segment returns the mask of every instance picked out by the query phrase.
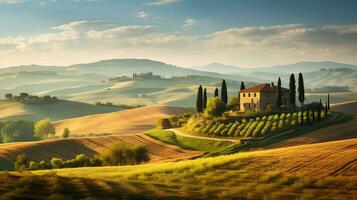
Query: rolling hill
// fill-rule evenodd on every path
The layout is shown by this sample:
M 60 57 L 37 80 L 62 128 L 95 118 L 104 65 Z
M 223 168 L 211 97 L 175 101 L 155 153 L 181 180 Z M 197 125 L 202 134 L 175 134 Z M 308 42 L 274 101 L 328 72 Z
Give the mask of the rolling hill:
M 77 199 L 90 198 L 157 199 L 329 199 L 353 199 L 357 194 L 357 151 L 357 139 L 347 140 L 305 145 L 293 147 L 249 152 L 223 156 L 176 162 L 135 166 L 82 168 L 36 171 L 29 173 L 15 173 L 1 174 L 0 184 L 5 197 L 24 197 L 34 191 L 40 191 L 36 193 L 38 198 L 54 195 L 54 190 L 59 198 L 73 197 Z M 55 185 L 59 190 L 50 189 Z
M 89 156 L 97 155 L 106 150 L 110 144 L 117 143 L 121 143 L 129 145 L 143 145 L 147 148 L 150 158 L 150 163 L 164 162 L 181 160 L 193 158 L 201 155 L 201 153 L 197 151 L 184 150 L 176 146 L 170 145 L 160 142 L 142 134 L 138 135 L 107 136 L 84 138 L 73 138 L 44 141 L 24 142 L 20 142 L 4 144 L 0 144 L 0 161 L 3 165 L 0 164 L 0 170 L 9 169 L 10 165 L 16 160 L 16 156 L 20 154 L 26 154 L 29 159 L 38 161 L 38 162 L 42 160 L 49 161 L 54 157 L 58 157 L 64 159 L 71 159 L 80 154 L 85 154 Z M 7 162 L 7 165 L 3 164 Z
M 122 108 L 114 107 L 100 106 L 78 102 L 74 101 L 60 100 L 54 103 L 42 105 L 35 105 L 25 104 L 13 101 L 2 100 L 0 103 L 0 120 L 10 120 L 25 119 L 37 121 L 38 120 L 48 118 L 53 121 L 58 120 L 69 118 L 84 116 L 94 114 L 113 112 L 115 111 L 122 110 Z
M 81 134 L 79 135 L 94 133 L 103 133 L 126 134 L 133 134 L 142 133 L 147 130 L 155 128 L 155 123 L 158 118 L 170 115 L 177 114 L 182 114 L 186 112 L 192 112 L 194 109 L 168 106 L 148 106 L 139 108 L 120 111 L 104 114 L 92 115 L 76 118 L 69 119 L 58 121 L 54 123 L 56 128 L 57 132 L 61 132 L 64 128 L 68 128 L 71 130 L 71 134 Z

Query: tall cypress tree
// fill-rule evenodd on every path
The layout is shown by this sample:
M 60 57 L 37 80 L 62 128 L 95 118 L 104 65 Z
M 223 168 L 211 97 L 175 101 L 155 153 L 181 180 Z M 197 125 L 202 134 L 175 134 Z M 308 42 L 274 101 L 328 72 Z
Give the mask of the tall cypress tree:
M 294 107 L 296 106 L 296 83 L 294 74 L 292 73 L 289 80 L 289 100 L 290 104 Z
M 200 113 L 203 111 L 203 92 L 201 84 L 198 89 L 197 97 L 196 102 L 196 110 L 199 114 Z
M 328 94 L 327 102 L 327 106 L 329 112 L 330 110 L 330 94 Z
M 214 97 L 218 97 L 219 96 L 219 92 L 218 88 L 216 88 L 214 93 Z
M 328 103 L 326 100 L 324 110 L 325 114 L 325 118 L 327 118 L 328 114 Z
M 207 90 L 208 89 L 204 88 L 203 97 L 203 110 L 205 110 L 207 106 Z
M 282 95 L 281 84 L 281 80 L 279 76 L 277 89 L 276 93 L 277 91 L 276 95 L 277 95 L 276 105 L 278 109 L 281 108 L 282 104 L 283 105 Z
M 318 105 L 318 110 L 317 121 L 320 121 L 321 117 L 321 113 L 323 108 L 323 106 L 321 98 L 320 97 L 319 107 Z
M 221 99 L 224 103 L 226 106 L 228 102 L 228 100 L 227 87 L 226 82 L 223 78 L 221 89 Z
M 240 90 L 241 90 L 245 89 L 245 85 L 243 81 L 242 81 L 240 86 Z
M 303 102 L 304 104 L 305 99 L 305 95 L 304 84 L 303 77 L 302 73 L 299 73 L 298 87 L 298 91 L 299 93 L 298 98 L 302 106 Z

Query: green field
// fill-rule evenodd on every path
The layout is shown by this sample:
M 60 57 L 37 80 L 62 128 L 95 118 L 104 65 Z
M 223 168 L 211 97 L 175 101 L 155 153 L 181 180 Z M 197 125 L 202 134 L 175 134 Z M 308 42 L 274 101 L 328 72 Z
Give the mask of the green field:
M 207 139 L 203 139 L 180 136 L 170 131 L 160 130 L 151 130 L 146 133 L 148 136 L 166 143 L 175 145 L 185 149 L 192 150 L 202 151 L 206 153 L 208 155 L 207 156 L 211 154 L 224 154 L 234 148 L 238 147 L 240 145 L 237 143 L 225 141 L 219 141 Z

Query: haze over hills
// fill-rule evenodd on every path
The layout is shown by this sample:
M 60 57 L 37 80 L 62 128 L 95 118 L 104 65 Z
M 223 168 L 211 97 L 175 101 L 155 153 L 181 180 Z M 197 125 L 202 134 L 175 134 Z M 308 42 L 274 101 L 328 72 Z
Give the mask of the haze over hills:
M 31 65 L 25 66 L 20 66 L 0 69 L 0 96 L 4 96 L 7 92 L 17 94 L 23 92 L 38 95 L 49 95 L 56 96 L 60 98 L 91 103 L 98 101 L 110 101 L 119 104 L 164 104 L 178 106 L 193 106 L 195 101 L 196 91 L 198 85 L 203 85 L 208 88 L 209 96 L 212 94 L 215 87 L 219 87 L 223 78 L 227 79 L 229 96 L 233 96 L 237 94 L 238 89 L 242 80 L 249 86 L 261 82 L 276 82 L 278 76 L 282 77 L 284 87 L 288 84 L 289 73 L 285 73 L 283 65 L 270 68 L 258 68 L 250 69 L 218 64 L 218 63 L 211 64 L 206 67 L 198 67 L 194 69 L 184 68 L 166 64 L 161 62 L 143 59 L 112 59 L 92 63 L 73 65 L 65 67 Z M 306 71 L 304 74 L 306 87 L 309 88 L 332 85 L 341 86 L 349 86 L 351 90 L 356 90 L 356 71 L 340 70 L 342 71 L 334 70 L 316 71 L 319 67 L 345 67 L 350 65 L 329 62 L 313 63 L 302 62 L 297 64 L 284 66 L 289 70 L 299 66 Z M 155 75 L 165 76 L 163 79 L 130 80 L 133 73 L 146 73 L 151 71 Z M 124 81 L 108 81 L 110 78 L 126 76 L 130 79 Z M 337 99 L 339 100 L 351 100 L 351 98 Z M 200 71 L 199 70 L 215 71 L 214 72 Z M 311 72 L 306 72 L 313 69 L 315 71 Z M 266 71 L 256 71 L 261 69 Z
M 227 74 L 233 74 L 248 75 L 253 72 L 261 72 L 278 74 L 291 73 L 297 73 L 302 72 L 302 73 L 318 71 L 324 68 L 326 69 L 331 68 L 349 68 L 357 71 L 357 66 L 355 65 L 341 63 L 326 61 L 321 62 L 300 62 L 292 64 L 277 65 L 268 67 L 254 68 L 246 68 L 229 65 L 222 64 L 218 63 L 212 63 L 204 66 L 200 66 L 190 67 L 190 68 L 202 71 L 213 72 Z

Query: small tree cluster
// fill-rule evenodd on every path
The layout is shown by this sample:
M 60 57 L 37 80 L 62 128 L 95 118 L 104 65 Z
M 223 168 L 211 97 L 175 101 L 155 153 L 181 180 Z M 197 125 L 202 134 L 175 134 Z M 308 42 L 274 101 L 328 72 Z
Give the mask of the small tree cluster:
M 58 99 L 57 97 L 48 95 L 42 96 L 31 95 L 27 93 L 21 93 L 18 95 L 17 96 L 10 93 L 5 94 L 5 96 L 6 100 L 12 100 L 23 103 L 30 104 L 50 104 L 55 102 L 59 100 Z

